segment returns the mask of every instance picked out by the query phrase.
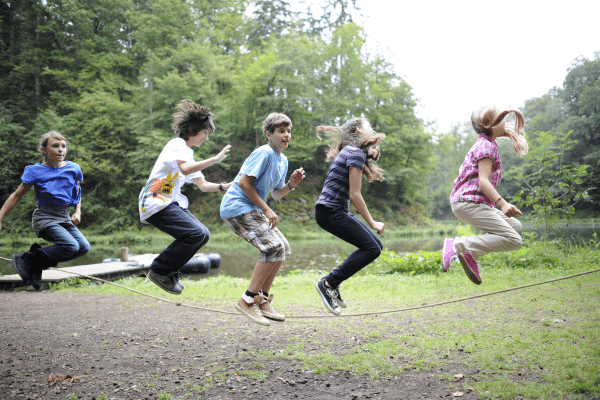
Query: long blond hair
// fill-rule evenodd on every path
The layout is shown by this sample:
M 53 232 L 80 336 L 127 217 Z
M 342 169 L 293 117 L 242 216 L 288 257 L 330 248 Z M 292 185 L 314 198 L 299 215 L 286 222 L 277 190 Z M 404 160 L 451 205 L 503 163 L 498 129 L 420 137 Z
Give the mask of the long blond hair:
M 508 137 L 511 141 L 516 154 L 520 156 L 527 154 L 529 148 L 526 138 L 523 136 L 524 132 L 524 117 L 521 111 L 517 109 L 506 109 L 501 111 L 496 107 L 484 106 L 474 111 L 471 116 L 471 122 L 474 129 L 477 133 L 486 135 L 491 138 L 494 133 L 498 132 L 497 137 Z M 516 117 L 514 128 L 506 124 L 504 120 L 510 113 L 514 113 Z
M 316 127 L 315 132 L 317 137 L 321 142 L 321 138 L 318 132 L 322 132 L 329 137 L 326 161 L 332 161 L 344 147 L 351 145 L 360 148 L 366 155 L 363 173 L 369 181 L 377 180 L 384 181 L 383 174 L 385 171 L 376 164 L 382 154 L 379 147 L 375 145 L 385 139 L 386 135 L 381 133 L 369 135 L 363 135 L 357 132 L 357 128 L 362 128 L 364 122 L 369 120 L 363 118 L 355 118 L 345 123 L 343 126 L 320 125 Z

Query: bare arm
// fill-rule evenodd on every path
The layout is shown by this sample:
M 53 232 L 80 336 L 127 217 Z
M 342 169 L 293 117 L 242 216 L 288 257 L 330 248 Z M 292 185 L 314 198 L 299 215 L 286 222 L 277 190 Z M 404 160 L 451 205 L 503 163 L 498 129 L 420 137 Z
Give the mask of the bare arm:
M 367 224 L 379 234 L 384 233 L 384 223 L 373 220 L 373 219 L 369 212 L 361 193 L 362 175 L 361 169 L 351 166 L 349 169 L 350 198 L 350 200 L 367 223 Z
M 219 184 L 217 183 L 207 182 L 203 177 L 199 177 L 193 179 L 194 184 L 203 192 L 216 192 L 220 191 Z M 222 185 L 222 186 L 225 192 L 230 186 L 231 186 L 232 182 L 230 182 Z
M 32 185 L 21 183 L 15 192 L 6 200 L 4 204 L 0 210 L 0 230 L 1 228 L 1 224 L 2 220 L 7 214 L 11 212 L 14 207 L 19 203 L 24 195 L 31 189 Z
M 490 181 L 492 172 L 493 162 L 492 158 L 484 158 L 478 161 L 479 173 L 479 188 L 490 200 L 496 204 L 507 217 L 513 217 L 517 215 L 523 215 L 521 211 L 516 207 L 502 198 L 495 188 L 493 186 Z
M 289 193 L 304 179 L 305 175 L 303 168 L 299 168 L 293 172 L 288 183 L 278 189 L 274 189 L 271 193 L 273 199 L 278 200 L 282 198 Z
M 218 163 L 222 161 L 227 157 L 226 153 L 230 152 L 231 145 L 226 145 L 223 149 L 217 156 L 208 159 L 195 162 L 184 161 L 182 160 L 177 160 L 179 168 L 183 175 L 188 175 L 202 170 L 213 165 Z
M 252 202 L 258 206 L 263 212 L 270 222 L 270 227 L 273 228 L 278 224 L 278 217 L 274 212 L 267 204 L 258 194 L 253 184 L 256 178 L 252 176 L 242 175 L 238 183 L 240 187 Z
M 80 202 L 76 205 L 75 210 L 71 217 L 71 222 L 72 220 L 73 224 L 78 225 L 81 221 L 81 205 L 82 201 L 80 199 Z

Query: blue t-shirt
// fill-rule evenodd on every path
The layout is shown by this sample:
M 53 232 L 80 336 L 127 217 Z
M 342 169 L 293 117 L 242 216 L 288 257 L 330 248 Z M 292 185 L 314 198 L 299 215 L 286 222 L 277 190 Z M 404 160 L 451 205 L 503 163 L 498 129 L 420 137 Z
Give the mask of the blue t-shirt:
M 286 156 L 275 151 L 268 144 L 255 149 L 246 160 L 242 166 L 240 171 L 222 199 L 220 210 L 220 214 L 222 218 L 232 218 L 253 210 L 262 211 L 253 201 L 249 199 L 245 193 L 239 186 L 239 181 L 242 175 L 252 176 L 255 177 L 253 185 L 261 199 L 266 202 L 267 195 L 274 189 L 278 189 L 284 185 L 288 167 L 288 162 Z
M 357 167 L 362 171 L 365 164 L 365 154 L 360 148 L 349 145 L 342 149 L 335 158 L 331 165 L 325 180 L 323 189 L 316 203 L 333 209 L 342 208 L 348 211 L 350 199 L 349 186 L 349 167 Z
M 34 185 L 38 206 L 76 206 L 81 201 L 81 189 L 78 182 L 83 181 L 83 176 L 79 165 L 68 160 L 66 164 L 63 168 L 54 168 L 46 166 L 40 163 L 34 165 L 26 166 L 23 174 L 21 178 L 23 183 L 29 185 Z

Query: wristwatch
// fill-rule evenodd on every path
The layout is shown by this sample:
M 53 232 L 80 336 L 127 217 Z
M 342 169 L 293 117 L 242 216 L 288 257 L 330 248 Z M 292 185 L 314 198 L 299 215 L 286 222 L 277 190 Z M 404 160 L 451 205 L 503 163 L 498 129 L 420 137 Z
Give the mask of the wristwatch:
M 227 182 L 223 182 L 219 184 L 219 190 L 221 191 L 225 191 L 225 189 L 223 187 L 224 184 L 227 184 Z

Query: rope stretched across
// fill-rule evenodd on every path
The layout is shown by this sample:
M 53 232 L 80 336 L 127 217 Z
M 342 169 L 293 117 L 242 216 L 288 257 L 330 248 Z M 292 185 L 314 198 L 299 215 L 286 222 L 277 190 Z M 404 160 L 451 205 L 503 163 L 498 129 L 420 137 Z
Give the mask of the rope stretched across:
M 414 310 L 439 306 L 469 300 L 494 295 L 555 282 L 593 273 L 600 272 L 600 268 L 583 272 L 567 276 L 520 286 L 500 290 L 441 302 L 389 310 L 360 313 L 335 315 L 286 315 L 286 319 L 330 318 L 350 317 L 361 316 L 388 314 Z M 69 273 L 116 286 L 151 298 L 180 306 L 218 313 L 234 315 L 241 315 L 240 313 L 202 307 L 174 301 L 149 294 L 108 281 L 95 277 L 67 270 L 50 267 L 54 270 Z M 12 260 L 1 256 L 0 258 L 12 262 Z

